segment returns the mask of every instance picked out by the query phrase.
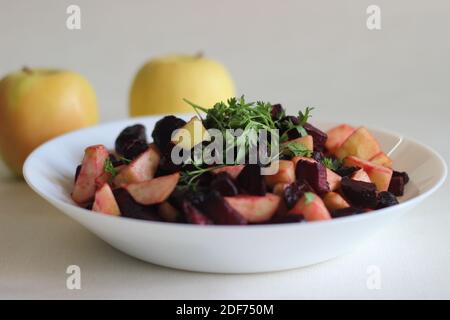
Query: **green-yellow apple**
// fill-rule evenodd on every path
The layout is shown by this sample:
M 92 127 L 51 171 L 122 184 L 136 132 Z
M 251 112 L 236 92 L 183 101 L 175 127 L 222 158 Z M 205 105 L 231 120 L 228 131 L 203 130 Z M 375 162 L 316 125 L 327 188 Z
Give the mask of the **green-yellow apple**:
M 69 131 L 94 124 L 98 121 L 98 111 L 95 93 L 89 82 L 83 77 L 77 73 L 63 70 L 45 69 L 33 69 L 25 68 L 17 72 L 8 75 L 0 81 L 0 152 L 7 166 L 18 175 L 21 175 L 23 163 L 29 153 L 40 144 L 56 136 Z
M 235 91 L 233 82 L 229 73 L 223 65 L 213 60 L 205 58 L 201 55 L 169 55 L 153 59 L 146 63 L 138 72 L 134 79 L 130 93 L 130 116 L 137 116 L 151 114 L 175 113 L 180 112 L 193 112 L 192 108 L 183 99 L 191 101 L 203 107 L 210 107 L 219 101 L 224 101 L 229 98 L 235 96 Z

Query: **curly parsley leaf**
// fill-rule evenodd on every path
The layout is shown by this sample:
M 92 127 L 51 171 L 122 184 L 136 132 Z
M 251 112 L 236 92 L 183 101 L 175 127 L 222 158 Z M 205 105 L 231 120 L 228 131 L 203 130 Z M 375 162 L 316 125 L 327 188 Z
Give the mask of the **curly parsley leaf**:
M 114 166 L 110 158 L 106 158 L 104 166 L 104 171 L 110 174 L 111 174 L 112 177 L 115 177 L 118 173 L 118 171 Z
M 327 157 L 324 157 L 321 161 L 323 165 L 329 169 L 334 171 L 338 170 L 341 166 L 342 164 L 340 160 L 339 159 L 335 159 Z
M 302 143 L 295 141 L 291 141 L 284 143 L 282 146 L 282 153 L 287 156 L 293 156 L 291 157 L 298 156 L 307 157 L 311 157 L 312 153 L 312 151 L 305 147 Z

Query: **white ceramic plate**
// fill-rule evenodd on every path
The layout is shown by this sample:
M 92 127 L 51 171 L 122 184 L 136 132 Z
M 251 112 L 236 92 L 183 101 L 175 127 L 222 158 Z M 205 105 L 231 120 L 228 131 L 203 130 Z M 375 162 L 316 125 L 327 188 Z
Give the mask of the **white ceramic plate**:
M 149 136 L 158 117 L 137 118 L 114 122 L 73 132 L 54 139 L 37 148 L 28 158 L 24 166 L 24 175 L 27 182 L 37 193 L 63 212 L 80 223 L 114 247 L 134 257 L 160 265 L 194 271 L 222 273 L 254 273 L 290 269 L 310 265 L 336 257 L 350 251 L 364 239 L 384 226 L 393 219 L 404 214 L 437 190 L 444 181 L 447 174 L 446 164 L 436 152 L 421 144 L 393 133 L 372 129 L 371 131 L 378 139 L 384 151 L 392 150 L 391 154 L 396 170 L 407 171 L 411 179 L 399 205 L 365 214 L 320 222 L 243 226 L 206 226 L 144 221 L 95 213 L 76 206 L 70 197 L 76 167 L 81 161 L 85 147 L 94 144 L 103 144 L 110 148 L 114 147 L 114 141 L 120 131 L 128 125 L 139 123 L 146 124 Z M 333 123 L 315 123 L 319 128 L 326 129 L 331 127 Z

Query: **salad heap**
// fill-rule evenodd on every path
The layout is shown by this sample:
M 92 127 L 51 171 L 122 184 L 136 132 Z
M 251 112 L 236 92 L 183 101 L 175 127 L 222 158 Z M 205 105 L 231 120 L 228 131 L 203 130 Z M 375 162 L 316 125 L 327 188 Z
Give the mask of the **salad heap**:
M 308 108 L 296 115 L 287 115 L 281 105 L 264 102 L 248 103 L 243 97 L 217 103 L 209 110 L 187 101 L 199 115 L 187 122 L 173 115 L 164 117 L 157 122 L 151 135 L 154 142 L 148 143 L 146 129 L 141 123 L 127 127 L 118 136 L 115 142 L 115 150 L 109 150 L 103 145 L 94 145 L 86 148 L 82 163 L 77 167 L 72 197 L 76 203 L 88 209 L 106 214 L 146 220 L 198 224 L 234 225 L 280 223 L 325 220 L 364 213 L 398 204 L 397 196 L 402 196 L 409 179 L 407 173 L 392 170 L 393 162 L 381 149 L 376 139 L 365 127 L 355 128 L 344 123 L 324 133 L 309 122 L 312 108 Z M 210 164 L 190 158 L 182 163 L 175 163 L 172 156 L 174 148 L 191 149 L 206 144 L 207 133 L 188 140 L 179 138 L 177 134 L 182 128 L 192 133 L 197 125 L 203 133 L 212 128 L 227 135 L 227 129 L 240 129 L 242 138 L 249 137 L 252 130 L 264 129 L 277 134 L 270 139 L 269 144 L 279 143 L 279 152 L 267 163 L 251 163 L 247 161 L 253 153 L 252 148 L 259 143 L 253 139 L 241 139 L 237 136 L 235 144 L 227 144 L 225 149 L 236 151 L 232 163 L 222 164 Z M 261 168 L 274 166 L 278 169 L 272 174 L 263 176 Z

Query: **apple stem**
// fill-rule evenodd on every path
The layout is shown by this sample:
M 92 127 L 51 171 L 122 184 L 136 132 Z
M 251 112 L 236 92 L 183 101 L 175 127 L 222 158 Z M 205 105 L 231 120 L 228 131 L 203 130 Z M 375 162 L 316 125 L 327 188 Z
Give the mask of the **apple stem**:
M 195 58 L 199 59 L 203 57 L 204 55 L 203 51 L 200 51 L 196 53 Z
M 33 73 L 32 69 L 26 66 L 25 65 L 22 69 L 22 71 L 28 74 L 32 74 Z

